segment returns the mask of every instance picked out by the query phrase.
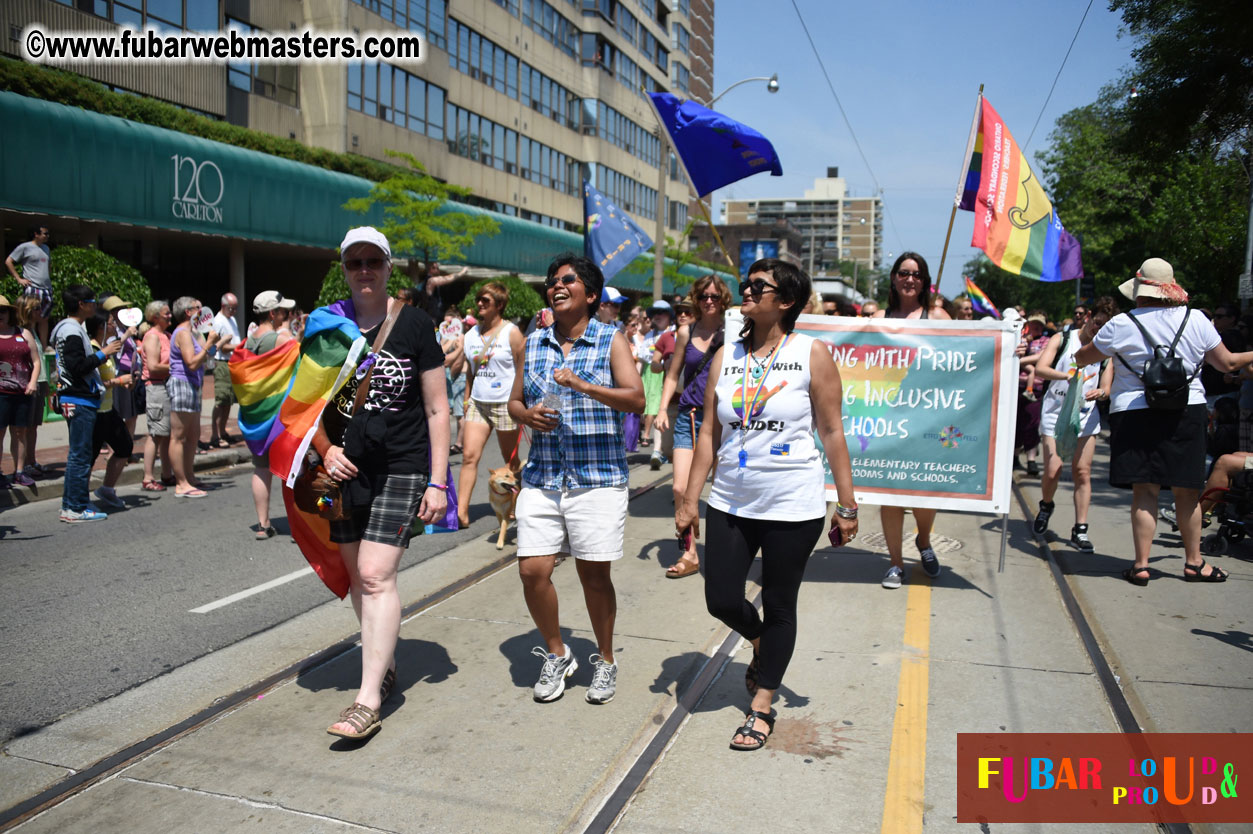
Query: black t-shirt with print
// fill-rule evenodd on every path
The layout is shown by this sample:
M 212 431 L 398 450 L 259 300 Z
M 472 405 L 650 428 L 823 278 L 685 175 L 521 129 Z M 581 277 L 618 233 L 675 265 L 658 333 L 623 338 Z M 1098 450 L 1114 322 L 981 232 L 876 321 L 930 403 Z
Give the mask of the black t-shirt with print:
M 443 366 L 444 356 L 436 339 L 433 320 L 419 309 L 405 305 L 401 310 L 373 368 L 369 391 L 360 411 L 350 422 L 358 381 L 354 376 L 342 387 L 324 413 L 324 425 L 331 442 L 342 443 L 346 454 L 362 472 L 361 481 L 379 481 L 389 473 L 430 475 L 429 432 L 419 378 L 422 372 Z M 372 345 L 378 331 L 377 327 L 363 333 L 368 346 Z

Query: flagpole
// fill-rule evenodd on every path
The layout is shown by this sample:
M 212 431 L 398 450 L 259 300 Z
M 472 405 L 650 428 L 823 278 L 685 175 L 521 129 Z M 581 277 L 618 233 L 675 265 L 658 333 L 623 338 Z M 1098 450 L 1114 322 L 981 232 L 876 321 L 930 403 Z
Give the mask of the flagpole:
M 974 116 L 969 135 L 962 168 L 960 173 L 945 239 L 940 263 L 936 278 L 935 287 L 938 292 L 942 276 L 956 212 L 964 190 L 964 184 L 975 142 L 980 114 L 983 95 L 984 85 L 980 84 Z
M 728 250 L 726 248 L 711 218 L 708 210 L 705 206 L 703 198 L 698 196 L 698 203 L 705 218 L 710 227 L 717 244 L 727 261 L 728 265 L 731 269 L 733 275 L 735 274 L 736 268 L 734 261 Z

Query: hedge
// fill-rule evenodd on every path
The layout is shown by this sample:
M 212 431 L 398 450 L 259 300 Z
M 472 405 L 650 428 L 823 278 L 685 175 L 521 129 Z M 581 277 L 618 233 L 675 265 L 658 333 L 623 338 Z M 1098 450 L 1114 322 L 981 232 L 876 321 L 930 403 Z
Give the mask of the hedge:
M 114 294 L 142 309 L 152 298 L 148 284 L 139 271 L 127 264 L 99 250 L 69 246 L 59 246 L 51 250 L 49 267 L 53 294 L 53 307 L 52 322 L 65 316 L 61 293 L 64 288 L 73 284 L 84 284 L 91 287 L 97 295 Z M 0 293 L 13 300 L 21 295 L 21 286 L 5 271 L 0 281 Z

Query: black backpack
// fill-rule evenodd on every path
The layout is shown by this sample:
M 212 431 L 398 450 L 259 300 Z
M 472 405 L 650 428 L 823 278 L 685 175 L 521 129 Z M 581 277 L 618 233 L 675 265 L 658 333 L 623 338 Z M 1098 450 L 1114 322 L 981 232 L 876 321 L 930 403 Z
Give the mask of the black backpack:
M 1148 332 L 1133 314 L 1127 315 L 1141 332 L 1146 344 L 1153 350 L 1153 356 L 1144 362 L 1143 373 L 1137 373 L 1120 354 L 1118 358 L 1126 368 L 1143 381 L 1147 405 L 1152 410 L 1180 410 L 1188 405 L 1190 384 L 1204 364 L 1204 359 L 1191 374 L 1186 372 L 1182 359 L 1175 354 L 1176 347 L 1185 329 L 1191 312 L 1190 308 L 1185 311 L 1184 318 L 1168 349 L 1154 344 Z

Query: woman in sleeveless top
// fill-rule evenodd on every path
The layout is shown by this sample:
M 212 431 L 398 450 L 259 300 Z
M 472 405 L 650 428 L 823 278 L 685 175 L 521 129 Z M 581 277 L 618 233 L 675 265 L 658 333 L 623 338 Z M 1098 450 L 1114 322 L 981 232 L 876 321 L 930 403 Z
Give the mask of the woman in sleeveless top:
M 167 330 L 172 321 L 170 305 L 166 300 L 154 300 L 145 307 L 145 318 L 151 326 L 142 338 L 142 380 L 145 387 L 146 436 L 144 446 L 144 473 L 141 490 L 159 492 L 177 483 L 173 475 L 173 467 L 170 457 L 171 422 L 166 384 L 169 374 L 170 339 Z M 159 480 L 155 477 L 155 463 L 159 453 L 161 461 L 163 477 Z
M 293 313 L 291 308 L 277 305 L 274 300 L 277 293 L 270 291 L 258 295 L 254 300 L 253 310 L 257 326 L 245 341 L 244 348 L 256 355 L 268 353 L 281 347 L 295 338 L 289 329 Z M 258 519 L 255 540 L 262 541 L 277 535 L 271 522 L 269 509 L 272 477 L 267 454 L 262 456 L 252 455 L 253 473 L 251 480 L 251 490 Z
M 1063 463 L 1057 451 L 1057 424 L 1072 376 L 1079 375 L 1082 395 L 1081 425 L 1071 464 L 1075 520 L 1069 540 L 1082 552 L 1092 552 L 1094 547 L 1088 536 L 1087 516 L 1091 493 L 1090 475 L 1096 436 L 1100 429 L 1100 416 L 1096 404 L 1098 400 L 1108 400 L 1113 380 L 1114 367 L 1108 362 L 1103 370 L 1099 362 L 1080 367 L 1073 358 L 1081 347 L 1088 344 L 1103 325 L 1120 311 L 1111 297 L 1103 297 L 1097 300 L 1082 327 L 1054 334 L 1045 346 L 1035 367 L 1035 376 L 1049 383 L 1043 398 L 1040 426 L 1044 452 L 1044 465 L 1041 481 L 1041 503 L 1032 528 L 1037 535 L 1044 535 L 1055 506 L 1054 499 Z
M 705 393 L 711 360 L 723 341 L 724 314 L 731 301 L 730 291 L 719 277 L 711 274 L 699 279 L 690 291 L 688 299 L 698 313 L 697 321 L 689 325 L 680 326 L 676 334 L 675 357 L 682 357 L 681 361 L 672 361 L 664 381 L 659 410 L 654 425 L 663 434 L 669 427 L 668 408 L 676 390 L 680 390 L 679 411 L 674 429 L 673 472 L 673 493 L 676 507 L 686 492 L 696 437 L 702 424 Z M 697 573 L 700 565 L 695 543 L 690 541 L 681 550 L 680 558 L 666 569 L 667 578 L 680 578 Z M 683 385 L 679 384 L 681 372 Z
M 875 313 L 875 318 L 933 319 L 946 320 L 951 317 L 942 309 L 932 306 L 931 276 L 925 259 L 915 252 L 904 252 L 896 260 L 891 271 L 888 307 Z M 890 566 L 882 582 L 883 588 L 898 589 L 904 580 L 903 541 L 904 507 L 880 506 L 881 523 L 890 558 Z M 936 509 L 913 508 L 913 512 L 918 528 L 915 542 L 924 571 L 933 578 L 940 574 L 939 560 L 931 546 L 930 537 L 936 516 Z
M 171 337 L 170 370 L 166 386 L 170 396 L 171 431 L 170 448 L 174 469 L 176 498 L 202 498 L 207 495 L 201 482 L 195 478 L 194 459 L 200 434 L 201 389 L 208 350 L 216 344 L 221 336 L 211 329 L 203 343 L 192 327 L 203 306 L 198 300 L 187 296 L 176 299 L 172 308 L 174 320 L 178 322 Z
M 17 323 L 17 309 L 4 296 L 0 296 L 0 450 L 7 427 L 11 432 L 14 441 L 11 446 L 14 468 L 14 483 L 28 487 L 35 486 L 34 480 L 23 472 L 28 434 L 29 410 L 37 405 L 34 398 L 41 372 L 41 355 L 32 332 Z M 0 473 L 0 489 L 10 489 L 11 483 Z
M 826 490 L 822 459 L 815 442 L 815 429 L 833 474 L 838 500 L 831 524 L 846 543 L 856 537 L 858 526 L 850 462 L 841 416 L 842 381 L 830 351 L 820 342 L 793 329 L 812 287 L 809 278 L 795 266 L 774 258 L 755 261 L 741 287 L 745 323 L 735 344 L 719 349 L 711 362 L 704 409 L 709 418 L 701 426 L 685 494 L 675 513 L 676 534 L 699 536 L 699 499 L 705 480 L 716 460 L 715 478 L 707 503 L 704 567 L 706 604 L 710 613 L 741 634 L 754 648 L 744 682 L 752 698 L 750 710 L 731 741 L 731 749 L 756 750 L 764 746 L 774 725 L 772 703 L 795 648 L 797 628 L 796 603 L 805 567 L 826 523 Z M 744 597 L 746 578 L 759 550 L 762 556 L 763 615 Z
M 469 364 L 463 424 L 463 459 L 458 481 L 458 516 L 461 527 L 469 526 L 469 507 L 477 476 L 477 468 L 489 435 L 495 429 L 502 457 L 517 474 L 521 469 L 518 425 L 508 412 L 508 403 L 516 374 L 522 366 L 524 341 L 521 330 L 502 317 L 509 298 L 509 289 L 499 282 L 488 282 L 478 292 L 475 299 L 478 322 L 464 337 L 464 353 Z

